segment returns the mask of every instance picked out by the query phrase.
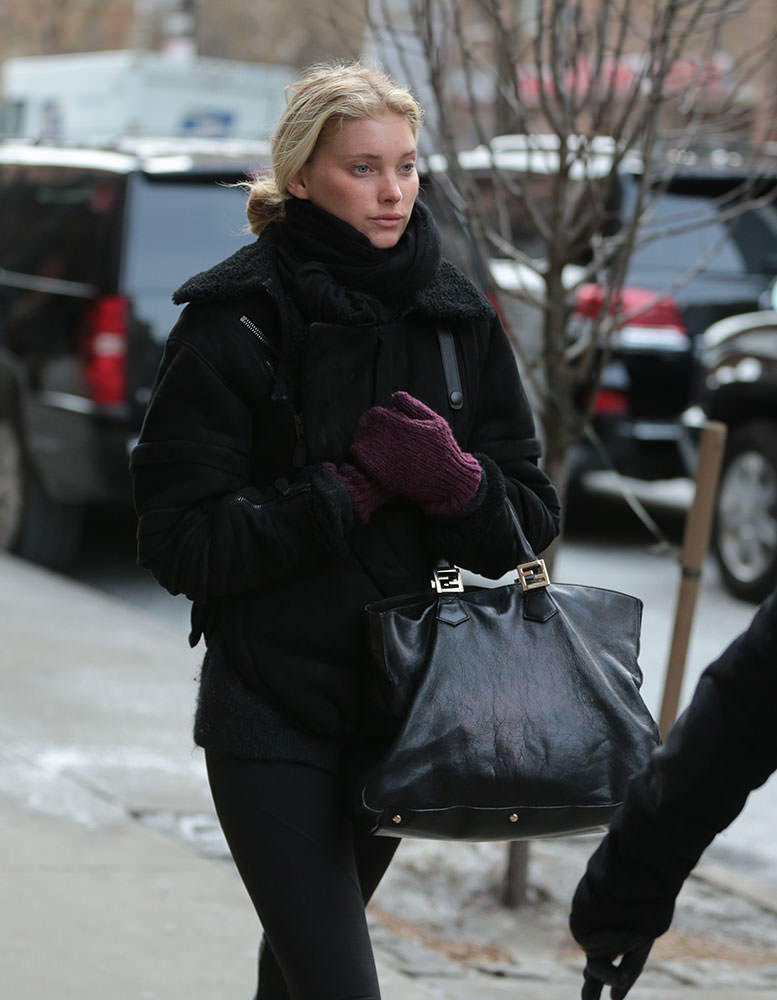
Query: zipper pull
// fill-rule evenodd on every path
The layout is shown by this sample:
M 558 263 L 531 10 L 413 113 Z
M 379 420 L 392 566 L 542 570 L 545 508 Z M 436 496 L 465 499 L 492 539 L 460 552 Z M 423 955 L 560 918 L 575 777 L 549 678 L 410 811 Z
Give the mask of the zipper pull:
M 270 355 L 275 359 L 278 353 L 276 347 L 257 325 L 245 314 L 240 316 L 239 321 L 245 327 L 256 337 Z M 275 369 L 273 364 L 269 359 L 264 357 L 264 364 L 271 374 L 275 375 Z

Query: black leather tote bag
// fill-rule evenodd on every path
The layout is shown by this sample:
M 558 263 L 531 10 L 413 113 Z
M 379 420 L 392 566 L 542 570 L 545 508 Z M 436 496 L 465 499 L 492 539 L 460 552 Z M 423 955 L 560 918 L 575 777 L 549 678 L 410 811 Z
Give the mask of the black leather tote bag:
M 533 558 L 514 511 L 513 520 L 527 558 L 519 565 L 516 583 L 492 588 L 463 588 L 456 568 L 437 569 L 430 591 L 385 600 L 366 607 L 377 676 L 375 699 L 390 735 L 356 778 L 355 814 L 374 834 L 474 841 L 518 840 L 596 830 L 604 827 L 623 798 L 628 779 L 645 765 L 659 741 L 658 729 L 639 693 L 643 677 L 638 662 L 642 601 L 626 594 L 590 586 L 549 583 L 543 561 Z

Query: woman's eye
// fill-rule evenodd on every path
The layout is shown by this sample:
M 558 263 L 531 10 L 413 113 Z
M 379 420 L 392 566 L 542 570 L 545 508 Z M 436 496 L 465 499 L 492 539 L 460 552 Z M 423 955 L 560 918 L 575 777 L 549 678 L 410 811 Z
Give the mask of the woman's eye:
M 360 175 L 365 175 L 369 173 L 370 169 L 369 165 L 365 164 L 360 164 L 355 166 L 355 172 Z
M 415 167 L 415 162 L 410 162 L 403 165 L 401 169 L 403 173 L 410 174 L 414 173 Z

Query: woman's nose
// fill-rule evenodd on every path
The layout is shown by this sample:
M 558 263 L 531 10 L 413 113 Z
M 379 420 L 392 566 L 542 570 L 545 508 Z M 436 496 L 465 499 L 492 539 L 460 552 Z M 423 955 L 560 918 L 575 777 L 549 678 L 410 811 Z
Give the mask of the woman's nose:
M 382 200 L 388 201 L 394 204 L 398 203 L 402 198 L 402 191 L 397 180 L 393 178 L 387 178 L 383 187 L 381 194 Z

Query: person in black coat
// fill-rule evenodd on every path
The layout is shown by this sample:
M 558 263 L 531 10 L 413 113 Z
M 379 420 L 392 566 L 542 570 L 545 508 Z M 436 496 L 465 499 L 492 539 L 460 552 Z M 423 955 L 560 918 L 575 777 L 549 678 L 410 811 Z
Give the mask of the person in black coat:
M 623 1000 L 640 975 L 655 939 L 670 927 L 679 890 L 710 842 L 740 814 L 751 791 L 762 785 L 777 768 L 777 739 L 774 726 L 774 706 L 777 701 L 777 590 L 760 606 L 749 627 L 702 674 L 690 703 L 670 730 L 664 745 L 654 752 L 649 767 L 631 780 L 624 803 L 615 814 L 607 834 L 594 853 L 573 897 L 569 928 L 587 956 L 582 1000 L 598 1000 L 605 985 L 611 985 L 611 1000 Z
M 185 283 L 173 296 L 184 308 L 168 339 L 137 446 L 131 456 L 139 560 L 165 588 L 193 600 L 190 643 L 206 638 L 193 737 L 204 750 L 213 797 L 231 851 L 263 926 L 257 1000 L 369 1000 L 380 995 L 363 909 L 395 851 L 396 839 L 370 836 L 350 822 L 343 792 L 360 731 L 370 730 L 370 661 L 364 607 L 371 601 L 428 588 L 431 570 L 441 555 L 481 575 L 497 579 L 516 564 L 517 549 L 506 500 L 510 500 L 535 551 L 543 550 L 559 531 L 557 492 L 539 466 L 540 448 L 512 350 L 493 306 L 443 255 L 434 221 L 418 194 L 416 139 L 422 112 L 412 96 L 385 76 L 355 64 L 315 67 L 293 86 L 272 142 L 272 176 L 260 177 L 250 187 L 246 213 L 258 240 Z

